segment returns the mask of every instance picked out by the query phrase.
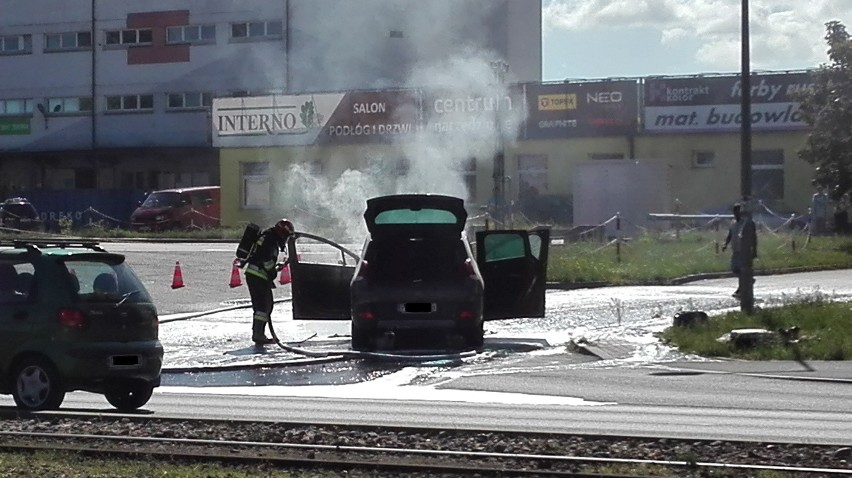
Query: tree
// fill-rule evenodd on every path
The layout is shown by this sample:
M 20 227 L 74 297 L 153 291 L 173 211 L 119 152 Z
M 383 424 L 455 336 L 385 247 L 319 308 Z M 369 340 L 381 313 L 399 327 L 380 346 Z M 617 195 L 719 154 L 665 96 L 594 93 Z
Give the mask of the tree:
M 837 21 L 827 22 L 825 39 L 828 45 L 829 63 L 823 65 L 812 73 L 813 89 L 806 91 L 802 94 L 800 102 L 803 119 L 811 128 L 804 148 L 799 151 L 799 157 L 815 166 L 814 186 L 823 186 L 832 198 L 837 199 L 852 186 L 852 40 L 844 25 Z

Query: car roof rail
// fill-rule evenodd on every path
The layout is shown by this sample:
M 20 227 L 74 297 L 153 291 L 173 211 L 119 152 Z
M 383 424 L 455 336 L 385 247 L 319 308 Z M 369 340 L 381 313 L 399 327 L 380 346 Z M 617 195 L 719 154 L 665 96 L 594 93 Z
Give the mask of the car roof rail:
M 11 240 L 0 240 L 0 246 L 11 246 L 17 248 L 25 248 L 34 251 L 39 251 L 43 248 L 48 248 L 52 247 L 59 248 L 73 248 L 71 247 L 85 248 L 100 252 L 107 252 L 100 246 L 98 241 L 94 241 L 69 239 L 13 239 Z

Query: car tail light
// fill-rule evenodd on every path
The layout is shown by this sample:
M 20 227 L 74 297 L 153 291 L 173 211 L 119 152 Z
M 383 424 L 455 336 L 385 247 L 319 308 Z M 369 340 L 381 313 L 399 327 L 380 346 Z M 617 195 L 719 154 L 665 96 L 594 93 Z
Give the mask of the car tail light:
M 358 317 L 361 319 L 366 320 L 372 320 L 375 318 L 374 314 L 370 311 L 362 311 L 358 313 Z
M 368 272 L 369 264 L 366 260 L 362 260 L 358 270 L 358 273 L 355 280 L 366 279 L 367 277 Z
M 58 310 L 57 315 L 58 322 L 62 325 L 71 328 L 82 328 L 85 322 L 85 317 L 81 310 L 64 308 Z
M 463 310 L 459 312 L 458 317 L 461 319 L 469 319 L 473 318 L 473 314 L 471 311 L 467 310 Z

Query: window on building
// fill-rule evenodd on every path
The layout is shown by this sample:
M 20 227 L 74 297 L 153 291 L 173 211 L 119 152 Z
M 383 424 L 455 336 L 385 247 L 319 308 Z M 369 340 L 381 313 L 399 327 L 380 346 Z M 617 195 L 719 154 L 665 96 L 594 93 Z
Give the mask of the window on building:
M 310 174 L 314 176 L 322 176 L 324 172 L 324 165 L 323 161 L 319 159 L 315 159 L 308 163 L 308 169 Z
M 33 113 L 33 101 L 30 99 L 0 99 L 0 115 L 27 115 Z
M 171 93 L 167 94 L 167 110 L 195 110 L 209 108 L 212 104 L 212 94 L 208 93 L 194 92 L 188 92 L 184 93 Z
M 153 95 L 124 95 L 122 96 L 106 96 L 107 111 L 153 111 Z
M 269 169 L 269 162 L 264 161 L 262 162 L 241 162 L 242 191 L 242 207 L 245 209 L 266 209 L 270 207 L 271 203 L 271 179 Z
M 27 54 L 32 53 L 32 39 L 31 35 L 0 35 L 0 54 Z
M 207 43 L 211 43 L 215 42 L 215 25 L 187 25 L 185 26 L 175 26 L 167 28 L 167 43 L 171 44 L 194 43 L 192 44 Z
M 609 153 L 591 153 L 588 157 L 592 160 L 619 160 L 624 159 L 624 153 L 607 152 Z
M 97 170 L 94 168 L 76 168 L 74 171 L 74 185 L 76 189 L 97 189 Z
M 692 163 L 693 167 L 698 168 L 710 168 L 714 167 L 715 159 L 715 153 L 712 151 L 693 151 L 692 159 Z
M 90 97 L 67 97 L 63 98 L 48 98 L 47 103 L 47 114 L 71 114 L 85 112 L 91 112 L 93 109 L 92 101 Z
M 105 39 L 107 46 L 125 46 L 148 45 L 152 44 L 153 35 L 151 29 L 126 29 L 122 30 L 112 30 L 106 31 Z
M 272 88 L 268 89 L 246 90 L 233 90 L 229 92 L 230 97 L 250 97 L 267 96 L 282 95 L 286 94 L 286 88 Z
M 279 39 L 283 37 L 283 21 L 255 21 L 253 22 L 240 22 L 231 24 L 231 38 L 237 40 L 260 40 Z
M 392 173 L 399 177 L 407 176 L 409 174 L 411 167 L 410 160 L 407 158 L 401 158 L 394 160 L 391 164 Z
M 528 205 L 536 200 L 539 195 L 548 193 L 548 159 L 547 155 L 520 155 L 517 157 L 518 165 L 518 198 L 521 204 Z
M 757 199 L 766 200 L 783 200 L 784 196 L 784 150 L 754 150 L 752 153 L 752 196 Z
M 454 169 L 460 174 L 468 192 L 468 196 L 471 198 L 476 198 L 477 187 L 476 186 L 476 157 L 471 157 L 463 161 Z
M 134 173 L 134 178 L 135 184 L 137 189 L 146 189 L 146 181 L 145 183 L 146 176 L 144 171 L 138 171 Z M 152 189 L 158 189 L 157 187 Z
M 86 49 L 90 49 L 92 45 L 92 39 L 91 32 L 67 32 L 63 33 L 45 34 L 45 51 L 81 50 Z

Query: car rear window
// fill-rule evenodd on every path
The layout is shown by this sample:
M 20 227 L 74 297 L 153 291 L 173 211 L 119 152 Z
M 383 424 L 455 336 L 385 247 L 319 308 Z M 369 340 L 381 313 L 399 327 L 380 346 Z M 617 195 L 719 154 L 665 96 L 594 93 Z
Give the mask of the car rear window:
M 19 204 L 14 203 L 10 204 L 3 204 L 2 207 L 7 216 L 25 218 L 36 218 L 37 214 L 35 208 L 30 204 Z
M 151 298 L 138 278 L 129 266 L 122 262 L 118 263 L 110 261 L 101 261 L 89 259 L 83 260 L 72 259 L 64 261 L 73 286 L 77 289 L 79 297 L 85 301 L 116 301 L 124 299 L 128 302 L 151 302 Z
M 375 224 L 454 224 L 458 221 L 456 217 L 451 211 L 436 209 L 421 209 L 417 210 L 407 209 L 397 209 L 384 211 L 378 214 L 375 219 Z
M 460 238 L 434 238 L 396 236 L 373 241 L 369 244 L 365 256 L 372 277 L 377 281 L 402 282 L 407 283 L 413 280 L 438 281 L 458 280 L 466 277 L 461 273 L 467 254 Z

